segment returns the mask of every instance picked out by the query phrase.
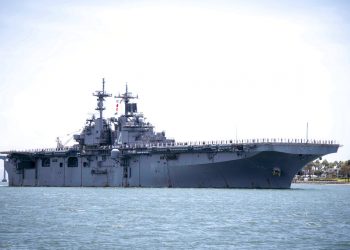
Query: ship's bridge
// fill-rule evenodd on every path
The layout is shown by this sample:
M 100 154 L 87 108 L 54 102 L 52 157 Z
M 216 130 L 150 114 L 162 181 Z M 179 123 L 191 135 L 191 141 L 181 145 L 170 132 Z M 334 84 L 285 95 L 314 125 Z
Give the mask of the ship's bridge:
M 120 102 L 124 102 L 125 107 L 124 112 L 118 119 L 118 126 L 116 139 L 117 138 L 114 145 L 134 144 L 157 143 L 169 143 L 174 142 L 174 140 L 170 140 L 165 137 L 165 132 L 154 132 L 154 126 L 150 123 L 145 121 L 143 113 L 138 112 L 137 108 L 137 104 L 130 101 L 133 99 L 138 99 L 138 96 L 133 96 L 131 92 L 128 92 L 128 88 L 126 84 L 126 90 L 124 94 L 116 96 L 115 98 L 120 99 Z

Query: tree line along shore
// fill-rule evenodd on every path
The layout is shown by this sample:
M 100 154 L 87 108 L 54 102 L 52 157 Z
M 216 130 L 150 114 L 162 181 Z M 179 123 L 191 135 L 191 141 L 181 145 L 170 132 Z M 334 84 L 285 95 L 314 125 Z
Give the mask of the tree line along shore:
M 298 172 L 293 181 L 295 183 L 315 183 L 336 184 L 343 184 L 350 183 L 350 160 L 346 161 L 339 161 L 329 162 L 325 159 L 322 161 L 319 159 L 314 161 L 307 164 L 302 170 Z

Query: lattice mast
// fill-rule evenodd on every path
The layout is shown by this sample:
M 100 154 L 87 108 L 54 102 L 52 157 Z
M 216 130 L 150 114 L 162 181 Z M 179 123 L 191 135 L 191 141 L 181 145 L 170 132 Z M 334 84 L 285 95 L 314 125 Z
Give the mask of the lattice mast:
M 94 91 L 96 92 L 92 94 L 97 97 L 97 106 L 95 110 L 97 110 L 99 111 L 100 125 L 100 129 L 102 129 L 103 125 L 103 110 L 105 110 L 104 104 L 105 98 L 106 97 L 111 97 L 112 95 L 105 92 L 105 81 L 103 77 L 102 80 L 102 91 Z
M 118 99 L 119 99 L 124 102 L 125 106 L 124 111 L 124 115 L 128 117 L 128 116 L 132 116 L 134 111 L 136 111 L 136 105 L 134 109 L 130 104 L 129 106 L 129 101 L 132 99 L 138 99 L 138 96 L 133 96 L 131 92 L 128 92 L 128 86 L 126 82 L 126 89 L 124 94 L 120 94 L 117 96 L 114 97 Z M 132 114 L 129 114 L 130 113 Z

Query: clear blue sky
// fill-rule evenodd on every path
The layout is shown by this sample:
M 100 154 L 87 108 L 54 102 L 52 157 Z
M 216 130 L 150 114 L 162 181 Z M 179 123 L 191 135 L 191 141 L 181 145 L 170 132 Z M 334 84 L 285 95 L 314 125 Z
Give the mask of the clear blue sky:
M 158 1 L 75 1 L 0 1 L 0 136 L 0 149 L 54 147 L 57 135 L 64 139 L 67 134 L 82 128 L 85 119 L 95 111 L 95 100 L 90 94 L 100 86 L 102 76 L 106 78 L 108 91 L 116 94 L 123 90 L 125 81 L 129 83 L 129 88 L 140 96 L 139 108 L 158 130 L 166 130 L 167 135 L 179 141 L 228 139 L 235 138 L 237 129 L 239 138 L 305 138 L 306 123 L 309 122 L 309 137 L 317 139 L 334 139 L 344 145 L 336 155 L 329 156 L 331 160 L 350 160 L 350 118 L 348 110 L 350 106 L 350 16 L 350 1 L 334 1 L 172 1 L 165 3 Z M 114 109 L 114 99 L 107 102 L 106 116 L 112 116 Z

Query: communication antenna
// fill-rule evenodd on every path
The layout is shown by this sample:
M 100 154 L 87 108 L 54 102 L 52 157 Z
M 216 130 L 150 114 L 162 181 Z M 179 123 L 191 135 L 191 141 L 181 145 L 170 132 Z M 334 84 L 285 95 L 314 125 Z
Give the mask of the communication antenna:
M 307 121 L 306 132 L 306 142 L 308 142 L 308 123 Z
M 238 139 L 237 126 L 236 127 L 236 142 Z

